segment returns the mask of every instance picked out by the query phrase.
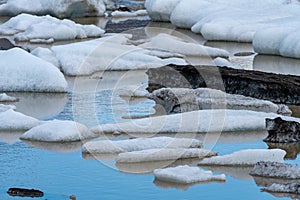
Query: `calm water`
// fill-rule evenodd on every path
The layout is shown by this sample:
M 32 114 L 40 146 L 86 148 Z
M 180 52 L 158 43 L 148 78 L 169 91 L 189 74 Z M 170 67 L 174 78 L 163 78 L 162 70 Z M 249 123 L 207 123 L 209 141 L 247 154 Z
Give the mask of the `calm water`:
M 102 161 L 87 157 L 83 158 L 80 151 L 81 143 L 65 144 L 53 144 L 37 143 L 25 144 L 18 139 L 22 133 L 13 132 L 9 133 L 0 132 L 0 200 L 20 199 L 10 197 L 5 193 L 9 187 L 20 187 L 40 189 L 46 193 L 45 197 L 40 199 L 48 199 L 53 200 L 68 199 L 68 195 L 75 194 L 79 200 L 88 200 L 109 199 L 114 200 L 141 199 L 178 199 L 182 200 L 205 199 L 276 199 L 273 195 L 259 191 L 261 185 L 265 185 L 267 180 L 254 180 L 248 173 L 250 168 L 212 168 L 217 173 L 226 173 L 226 183 L 219 183 L 199 184 L 187 186 L 182 186 L 162 183 L 155 181 L 152 174 L 135 174 L 125 173 L 120 171 L 129 172 L 133 168 L 127 168 L 123 166 L 116 166 L 113 160 L 106 159 Z M 21 99 L 16 104 L 17 110 L 26 114 L 43 120 L 60 119 L 75 120 L 90 127 L 99 124 L 122 122 L 127 121 L 130 115 L 139 117 L 154 113 L 154 102 L 144 99 L 129 101 L 125 98 L 120 98 L 116 93 L 115 87 L 124 85 L 139 84 L 147 82 L 147 78 L 143 71 L 127 72 L 110 72 L 105 74 L 101 80 L 88 77 L 78 78 L 67 78 L 71 91 L 67 94 L 33 94 L 11 93 Z M 239 133 L 233 134 L 223 133 L 215 145 L 209 138 L 205 144 L 205 148 L 212 148 L 221 155 L 248 148 L 269 148 L 262 140 L 267 133 Z M 254 55 L 249 57 L 230 57 L 233 63 L 242 64 L 244 68 L 283 73 L 300 74 L 295 66 L 299 66 L 299 60 L 276 57 Z M 207 46 L 222 47 L 232 53 L 253 51 L 251 45 L 247 44 L 212 42 L 206 42 Z M 170 24 L 152 23 L 148 26 L 164 28 L 168 33 L 177 35 L 182 34 L 201 43 L 205 43 L 202 38 L 184 30 L 175 31 Z M 281 147 L 290 150 L 293 159 L 286 162 L 299 164 L 299 158 L 295 158 L 300 150 L 299 144 L 291 147 Z M 105 27 L 102 20 L 92 18 L 93 23 Z M 151 35 L 156 34 L 155 29 L 149 29 L 145 32 Z M 135 171 L 143 171 L 143 167 L 152 167 L 150 166 L 136 166 Z M 198 139 L 203 139 L 204 135 L 198 135 Z M 0 23 L 6 20 L 0 17 Z M 88 24 L 90 20 L 83 20 Z M 211 138 L 215 138 L 212 133 Z

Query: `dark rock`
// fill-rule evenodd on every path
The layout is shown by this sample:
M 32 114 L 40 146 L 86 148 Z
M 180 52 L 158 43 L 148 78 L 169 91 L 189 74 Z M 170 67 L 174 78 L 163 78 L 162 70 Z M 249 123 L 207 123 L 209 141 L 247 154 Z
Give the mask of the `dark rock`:
M 269 134 L 267 138 L 263 140 L 266 142 L 279 143 L 291 143 L 295 142 L 300 141 L 300 126 L 299 122 L 292 121 L 288 121 L 282 120 L 279 116 L 278 118 L 272 119 L 266 119 L 266 124 L 267 130 Z
M 118 9 L 118 11 L 129 12 L 131 12 L 131 9 L 130 9 L 124 5 L 120 5 Z
M 13 48 L 16 47 L 15 45 L 11 43 L 11 41 L 5 38 L 0 38 L 0 50 L 8 50 Z
M 28 197 L 33 197 L 31 198 L 38 197 L 43 197 L 44 195 L 44 193 L 42 191 L 31 189 L 14 188 L 8 188 L 10 189 L 6 192 L 11 196 Z
M 197 66 L 187 65 L 183 66 L 173 65 L 170 65 L 154 69 L 149 69 L 147 73 L 148 74 L 149 84 L 148 91 L 151 92 L 158 89 L 167 87 L 172 88 L 190 88 L 194 89 L 207 87 L 224 91 L 230 94 L 239 94 L 265 100 L 271 101 L 275 103 L 300 105 L 300 76 L 286 75 L 262 72 L 258 71 L 245 70 L 223 67 L 201 66 Z
M 251 56 L 255 54 L 254 52 L 237 52 L 239 53 L 235 53 L 234 56 L 241 57 Z

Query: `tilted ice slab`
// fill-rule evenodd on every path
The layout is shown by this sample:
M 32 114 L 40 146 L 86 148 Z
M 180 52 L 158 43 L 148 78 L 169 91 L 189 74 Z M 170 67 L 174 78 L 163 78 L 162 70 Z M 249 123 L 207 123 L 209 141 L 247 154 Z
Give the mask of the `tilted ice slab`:
M 180 148 L 173 149 L 164 148 L 160 149 L 153 149 L 138 151 L 134 151 L 130 152 L 122 153 L 119 154 L 116 160 L 117 163 L 133 163 L 150 162 L 161 161 L 170 160 L 174 161 L 178 159 L 182 159 L 197 158 L 202 159 L 206 157 L 216 156 L 217 154 L 218 153 L 209 150 L 196 148 L 190 148 L 186 149 Z
M 218 90 L 206 88 L 191 89 L 179 88 L 162 88 L 164 89 L 157 90 L 152 93 L 148 95 L 148 97 L 164 107 L 167 113 L 175 113 L 186 112 L 195 110 L 214 109 L 225 109 L 244 110 L 248 110 L 265 112 L 269 112 L 281 114 L 290 114 L 292 113 L 288 107 L 284 105 L 278 105 L 271 102 L 248 97 L 242 95 L 238 95 L 226 94 L 225 92 Z
M 184 166 L 179 166 L 172 168 L 160 169 L 154 170 L 154 175 L 156 179 L 161 181 L 168 182 L 172 182 L 180 184 L 188 184 L 200 182 L 215 181 L 225 181 L 227 177 L 223 174 L 219 175 L 213 175 L 212 171 L 204 171 L 197 167 L 190 167 L 186 165 Z
M 54 0 L 56 1 L 50 0 L 8 0 L 5 4 L 0 5 L 0 15 L 5 15 L 14 16 L 23 13 L 42 15 L 50 14 L 50 15 L 62 18 L 69 17 L 97 16 L 102 16 L 106 10 L 105 5 L 110 1 L 106 0 L 84 0 L 86 1 L 78 0 Z
M 260 162 L 256 164 L 250 174 L 256 176 L 260 176 L 272 178 L 291 179 L 300 179 L 300 168 L 296 165 L 287 164 L 283 163 L 269 162 Z
M 116 124 L 109 124 L 93 127 L 91 130 L 96 133 L 103 133 L 101 132 L 110 133 L 118 132 L 125 133 L 190 133 L 223 132 L 257 131 L 266 130 L 265 119 L 268 118 L 275 118 L 279 115 L 272 113 L 267 113 L 242 110 L 203 110 L 184 113 L 141 119 L 132 120 L 128 122 Z M 282 118 L 299 121 L 297 118 L 285 117 Z
M 159 67 L 172 63 L 177 64 L 187 64 L 184 59 L 176 58 L 172 58 L 162 59 L 157 56 L 151 55 L 151 52 L 135 46 L 127 44 L 129 37 L 128 35 L 119 35 L 109 36 L 94 40 L 52 47 L 51 50 L 54 54 L 59 62 L 63 72 L 68 75 L 89 75 L 97 71 L 114 70 L 126 70 L 145 69 Z M 43 59 L 43 52 L 39 56 Z M 49 53 L 47 53 L 49 61 Z
M 40 121 L 34 118 L 30 117 L 18 112 L 16 112 L 11 109 L 8 110 L 3 112 L 0 112 L 0 122 L 1 120 L 0 126 L 0 130 L 10 131 L 23 130 L 28 130 L 40 124 Z
M 86 142 L 83 146 L 82 150 L 84 153 L 107 154 L 112 154 L 126 152 L 138 151 L 152 149 L 175 148 L 198 148 L 202 146 L 202 144 L 199 140 L 193 139 L 176 138 L 166 137 L 157 137 L 153 138 L 141 138 L 124 140 L 116 141 L 107 140 Z
M 284 157 L 287 153 L 283 150 L 277 149 L 268 150 L 262 149 L 251 149 L 247 150 L 243 150 L 235 152 L 234 153 L 222 156 L 218 156 L 204 159 L 198 163 L 200 166 L 211 165 L 232 166 L 250 166 L 254 165 L 258 162 L 263 161 L 277 162 L 282 163 L 284 162 Z
M 52 120 L 54 121 L 50 121 L 43 123 L 43 124 L 33 128 L 26 132 L 21 136 L 21 139 L 33 141 L 54 142 L 74 142 L 92 138 L 96 135 L 90 131 L 87 127 L 81 124 L 72 121 L 68 121 Z
M 90 37 L 100 37 L 105 31 L 98 27 L 94 25 L 81 25 L 67 19 L 62 20 L 49 16 L 38 16 L 27 14 L 21 14 L 17 16 L 12 18 L 0 26 L 0 34 L 10 35 L 14 35 L 14 39 L 18 41 L 48 42 L 50 40 L 53 42 L 59 40 L 65 40 L 82 39 Z
M 225 50 L 204 46 L 196 43 L 188 42 L 187 42 L 182 39 L 181 38 L 162 33 L 150 39 L 150 41 L 140 45 L 140 47 L 145 48 L 154 48 L 162 50 L 176 53 L 181 54 L 187 56 L 201 56 L 208 57 L 206 56 L 213 57 L 228 57 L 229 53 Z
M 25 51 L 19 48 L 15 48 L 7 51 L 0 51 L 0 91 L 13 92 L 67 92 L 67 83 L 62 73 L 56 67 L 49 63 L 41 59 L 36 57 Z
M 291 182 L 293 183 L 283 184 L 279 184 L 275 183 L 268 187 L 261 189 L 264 191 L 270 192 L 283 193 L 287 193 L 300 194 L 300 182 Z
M 10 96 L 5 93 L 1 93 L 3 94 L 0 94 L 0 102 L 14 102 L 18 101 L 18 99 L 14 97 Z
M 8 105 L 0 104 L 0 113 L 3 112 L 10 110 L 10 109 L 15 110 L 16 108 L 16 106 L 12 105 Z

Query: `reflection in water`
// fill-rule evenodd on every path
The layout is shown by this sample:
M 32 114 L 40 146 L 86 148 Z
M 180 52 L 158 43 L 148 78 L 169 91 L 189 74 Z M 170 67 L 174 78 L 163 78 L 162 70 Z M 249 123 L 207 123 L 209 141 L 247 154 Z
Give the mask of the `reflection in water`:
M 153 162 L 133 163 L 116 163 L 116 166 L 121 172 L 135 174 L 143 174 L 152 173 L 155 169 L 159 169 L 169 167 L 175 167 L 181 165 L 183 165 L 196 166 L 199 161 L 199 159 L 180 159 L 175 161 L 173 160 L 159 161 Z
M 20 136 L 25 132 L 21 131 L 10 131 L 12 132 L 4 131 L 6 132 L 0 131 L 0 140 L 4 142 L 9 144 L 13 144 L 20 141 L 19 137 L 20 139 Z
M 157 187 L 165 189 L 170 189 L 174 188 L 180 190 L 187 190 L 191 187 L 195 185 L 202 184 L 208 184 L 214 182 L 221 183 L 225 183 L 225 181 L 216 181 L 206 182 L 202 182 L 191 184 L 181 184 L 165 182 L 155 179 L 153 182 Z
M 80 150 L 83 143 L 83 141 L 77 142 L 64 143 L 52 142 L 43 142 L 33 141 L 23 140 L 29 147 L 34 148 L 45 150 L 53 152 L 62 153 L 66 153 L 75 152 Z
M 295 142 L 297 143 L 267 143 L 269 149 L 281 149 L 287 152 L 286 157 L 285 155 L 285 159 L 293 159 L 293 160 L 297 158 L 297 156 L 300 152 L 300 142 Z
M 281 193 L 267 192 L 277 198 L 285 198 L 296 199 L 300 199 L 300 195 L 296 194 L 286 193 Z
M 300 59 L 284 58 L 285 57 L 275 56 L 262 55 L 258 55 L 254 57 L 253 69 L 256 70 L 260 71 L 269 72 L 283 74 L 300 75 L 300 67 L 299 69 L 300 63 Z
M 61 93 L 9 93 L 9 95 L 13 96 L 18 98 L 20 100 L 17 102 L 13 103 L 17 107 L 16 111 L 24 114 L 30 116 L 40 119 L 44 119 L 49 117 L 58 113 L 63 109 L 66 104 L 68 99 L 67 94 Z
M 253 180 L 252 176 L 250 175 L 249 174 L 253 167 L 240 167 L 222 166 L 203 166 L 204 169 L 210 170 L 216 172 L 220 172 L 233 177 L 233 178 L 243 180 Z
M 266 187 L 268 187 L 275 183 L 280 184 L 287 184 L 293 182 L 295 182 L 295 180 L 291 180 L 278 178 L 270 178 L 257 176 L 253 176 L 253 178 L 257 186 Z

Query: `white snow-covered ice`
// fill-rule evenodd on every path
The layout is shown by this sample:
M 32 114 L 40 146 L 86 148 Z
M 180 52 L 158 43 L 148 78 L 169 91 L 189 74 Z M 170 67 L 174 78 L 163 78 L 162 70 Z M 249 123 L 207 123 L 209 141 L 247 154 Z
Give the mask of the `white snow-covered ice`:
M 94 138 L 96 135 L 90 131 L 87 127 L 81 124 L 71 121 L 66 121 L 54 120 L 52 121 L 48 121 L 38 126 L 33 128 L 26 132 L 21 136 L 21 139 L 33 141 L 52 142 L 73 142 Z
M 167 137 L 156 137 L 152 138 L 141 138 L 124 140 L 116 141 L 107 140 L 93 141 L 88 142 L 83 145 L 82 151 L 86 153 L 105 154 L 112 154 L 126 152 L 138 151 L 152 149 L 176 148 L 198 148 L 202 146 L 201 141 L 194 139 L 175 138 Z
M 242 42 L 253 42 L 254 48 L 258 53 L 280 55 L 288 57 L 300 58 L 299 49 L 299 31 L 300 26 L 299 19 L 300 4 L 299 1 L 277 0 L 268 0 L 264 1 L 254 0 L 246 0 L 242 1 L 236 0 L 225 1 L 219 0 L 212 1 L 208 0 L 167 0 L 146 0 L 146 8 L 151 18 L 155 21 L 169 21 L 175 26 L 183 28 L 190 28 L 193 32 L 202 34 L 205 39 L 212 40 Z
M 216 48 L 208 47 L 200 44 L 189 42 L 187 42 L 180 38 L 167 34 L 162 33 L 150 39 L 150 41 L 140 45 L 139 46 L 143 48 L 153 48 L 180 54 L 187 56 L 196 56 L 223 57 L 228 57 L 230 53 L 225 50 Z
M 0 104 L 0 113 L 3 112 L 4 112 L 11 109 L 14 110 L 16 109 L 16 106 L 12 105 L 8 105 Z
M 184 159 L 197 158 L 202 159 L 206 157 L 216 156 L 217 154 L 218 153 L 209 150 L 197 148 L 190 148 L 186 149 L 182 148 L 172 148 L 174 149 L 167 148 L 163 148 L 161 149 L 151 149 L 139 151 L 135 151 L 122 153 L 119 154 L 116 160 L 117 163 L 135 163 L 148 162 L 152 162 L 170 160 Z
M 116 132 L 123 133 L 194 133 L 221 132 L 262 131 L 266 131 L 265 118 L 275 118 L 279 116 L 278 114 L 241 110 L 221 110 L 203 110 L 184 113 L 140 119 L 132 120 L 131 121 L 117 124 L 108 124 L 92 127 L 91 130 L 96 133 L 112 133 Z M 290 120 L 299 121 L 299 119 L 295 118 L 280 116 L 286 120 Z
M 71 17 L 97 16 L 103 16 L 106 9 L 106 5 L 111 1 L 109 0 L 84 0 L 86 1 L 78 0 L 54 0 L 56 1 L 50 0 L 7 0 L 5 4 L 0 5 L 0 15 L 5 15 L 14 16 L 23 13 L 35 14 L 40 15 L 45 15 L 49 14 L 60 18 Z
M 264 112 L 269 112 L 288 115 L 292 113 L 288 107 L 284 105 L 278 105 L 273 103 L 269 101 L 261 100 L 241 95 L 226 94 L 226 93 L 220 90 L 211 89 L 207 88 L 189 89 L 183 88 L 162 88 L 151 93 L 147 96 L 151 99 L 162 105 L 168 113 L 172 112 L 173 113 L 185 112 L 194 110 L 215 109 L 225 109 L 244 110 L 248 110 Z M 169 110 L 166 109 L 169 108 Z
M 211 165 L 232 166 L 253 166 L 258 162 L 262 161 L 266 161 L 284 163 L 284 157 L 287 153 L 283 150 L 277 149 L 265 150 L 267 149 L 246 149 L 248 150 L 243 150 L 235 152 L 234 153 L 221 156 L 218 156 L 210 158 L 206 158 L 201 161 L 198 163 L 200 166 Z
M 146 16 L 148 14 L 146 10 L 139 10 L 131 12 L 125 11 L 115 11 L 111 13 L 111 16 L 115 18 L 121 18 L 126 17 L 124 18 L 131 17 Z
M 169 64 L 176 64 L 183 65 L 188 63 L 184 59 L 178 58 L 169 58 L 163 59 L 157 56 L 151 55 L 151 52 L 127 43 L 131 36 L 120 34 L 116 34 L 118 35 L 109 36 L 85 42 L 81 42 L 64 45 L 55 46 L 50 49 L 56 57 L 60 64 L 61 69 L 65 74 L 74 76 L 77 75 L 89 75 L 97 71 L 124 70 L 130 70 L 145 69 L 159 67 Z M 46 56 L 40 51 L 39 57 L 53 60 L 55 58 L 49 56 L 49 52 L 45 52 Z
M 120 96 L 127 97 L 146 97 L 149 93 L 146 89 L 147 85 L 145 84 L 141 85 L 132 85 L 126 86 L 119 88 L 117 88 L 116 93 L 120 95 Z
M 49 63 L 19 48 L 14 48 L 7 51 L 0 51 L 0 91 L 11 92 L 66 92 L 68 86 L 63 74 L 56 67 Z
M 0 130 L 11 131 L 24 130 L 28 130 L 40 124 L 41 122 L 38 120 L 34 118 L 30 117 L 18 112 L 16 112 L 12 109 L 10 109 L 3 112 L 0 112 L 0 122 L 1 120 L 0 126 Z
M 189 184 L 201 182 L 216 181 L 225 181 L 227 177 L 223 174 L 219 175 L 213 175 L 212 171 L 205 171 L 197 167 L 191 167 L 186 165 L 184 166 L 179 166 L 171 168 L 160 169 L 154 170 L 154 175 L 156 179 L 161 181 L 168 182 L 172 182 L 180 184 Z
M 18 101 L 18 99 L 14 97 L 10 96 L 5 93 L 3 93 L 1 94 L 0 92 L 0 102 L 14 102 Z
M 0 34 L 9 35 L 14 35 L 14 39 L 18 41 L 23 41 L 44 42 L 49 43 L 49 41 L 69 40 L 78 39 L 82 39 L 90 37 L 99 37 L 104 34 L 105 31 L 98 27 L 94 25 L 81 25 L 67 19 L 62 20 L 49 16 L 39 16 L 27 14 L 21 14 L 17 16 L 10 19 L 6 22 L 0 25 Z
M 300 186 L 299 182 L 291 182 L 293 183 L 283 184 L 275 183 L 268 187 L 262 189 L 263 191 L 279 193 L 285 193 L 300 194 Z

